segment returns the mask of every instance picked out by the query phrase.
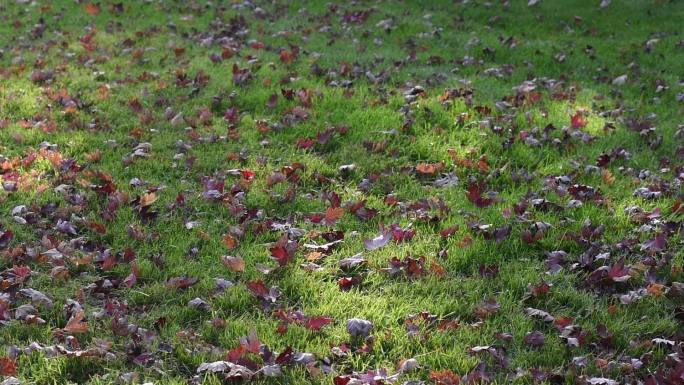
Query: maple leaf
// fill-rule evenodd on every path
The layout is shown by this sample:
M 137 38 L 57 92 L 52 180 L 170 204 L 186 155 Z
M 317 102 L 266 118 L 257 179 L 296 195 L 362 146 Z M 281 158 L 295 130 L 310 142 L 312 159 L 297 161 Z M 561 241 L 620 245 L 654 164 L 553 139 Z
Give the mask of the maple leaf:
M 95 3 L 90 2 L 83 5 L 84 9 L 86 13 L 93 17 L 98 16 L 101 11 L 101 9 L 99 5 Z
M 250 293 L 256 297 L 263 298 L 267 296 L 268 294 L 268 290 L 265 285 L 263 281 L 259 280 L 260 281 L 249 281 L 245 283 L 246 286 Z
M 537 348 L 543 346 L 545 342 L 545 338 L 543 333 L 539 331 L 535 331 L 527 334 L 524 338 L 524 342 L 529 346 Z
M 374 326 L 373 323 L 367 320 L 357 318 L 347 319 L 346 325 L 346 329 L 349 334 L 354 338 L 365 338 L 369 336 Z
M 416 233 L 415 229 L 410 228 L 410 225 L 404 229 L 397 224 L 395 224 L 390 227 L 391 234 L 392 232 L 392 237 L 397 243 L 401 243 L 410 241 L 414 237 Z
M 365 247 L 369 250 L 375 250 L 379 248 L 383 247 L 388 244 L 391 239 L 392 241 L 393 235 L 391 231 L 382 231 L 379 235 L 372 239 L 368 240 L 364 240 Z
M 344 214 L 344 209 L 341 207 L 330 207 L 326 210 L 325 215 L 325 222 L 327 225 L 331 225 L 336 223 L 341 219 Z
M 14 237 L 14 235 L 12 231 L 8 229 L 4 230 L 0 229 L 0 249 L 5 249 Z
M 282 50 L 280 54 L 280 60 L 285 64 L 289 64 L 293 62 L 296 58 L 298 53 L 294 50 Z
M 100 161 L 102 157 L 102 151 L 99 149 L 97 149 L 89 153 L 86 153 L 85 156 L 88 161 L 93 162 L 95 163 Z
M 315 140 L 311 138 L 301 138 L 297 140 L 297 147 L 301 149 L 308 149 L 312 147 L 316 144 Z
M 224 120 L 231 123 L 236 123 L 239 119 L 239 111 L 237 107 L 232 107 L 227 109 L 224 115 Z
M 271 94 L 267 102 L 267 106 L 269 109 L 273 109 L 277 106 L 278 98 L 278 94 L 276 93 L 272 93 L 274 94 Z
M 603 169 L 601 172 L 602 179 L 606 184 L 610 185 L 614 184 L 616 179 L 614 175 L 607 169 Z
M 84 321 L 85 315 L 84 311 L 80 310 L 71 316 L 64 328 L 62 330 L 67 333 L 74 334 L 84 333 L 88 331 L 88 322 Z
M 420 163 L 415 167 L 417 172 L 420 174 L 427 175 L 433 175 L 440 171 L 444 169 L 444 164 L 443 162 L 439 162 L 437 163 Z
M 625 268 L 623 260 L 619 262 L 612 266 L 610 268 L 607 272 L 608 276 L 612 281 L 617 282 L 624 282 L 630 279 L 632 277 L 629 273 L 629 269 Z
M 361 200 L 359 201 L 350 203 L 347 207 L 348 211 L 354 214 L 358 218 L 363 221 L 366 221 L 374 217 L 378 214 L 378 210 L 366 207 L 366 200 Z
M 166 282 L 165 286 L 168 288 L 181 289 L 185 289 L 190 287 L 194 285 L 200 281 L 196 278 L 185 276 L 181 276 L 179 277 L 175 277 L 171 278 Z
M 481 208 L 486 207 L 492 205 L 496 200 L 492 198 L 486 198 L 481 195 L 486 191 L 487 187 L 484 183 L 471 183 L 468 187 L 466 194 L 469 201 L 473 203 L 477 206 Z
M 18 369 L 16 361 L 13 360 L 7 357 L 0 357 L 0 376 L 14 376 L 18 374 Z
M 437 385 L 459 385 L 460 383 L 461 377 L 452 371 L 448 369 L 442 369 L 444 370 L 431 371 L 429 375 L 431 381 L 432 381 Z
M 525 314 L 530 317 L 534 317 L 539 318 L 544 321 L 547 322 L 553 322 L 555 318 L 549 313 L 543 310 L 532 308 L 526 308 L 525 310 Z
M 262 279 L 257 281 L 248 281 L 244 284 L 253 296 L 262 300 L 266 302 L 273 303 L 277 301 L 281 294 L 281 293 L 278 287 L 274 286 L 269 289 L 267 289 Z
M 343 277 L 339 278 L 337 282 L 340 289 L 344 291 L 348 291 L 352 289 L 353 287 L 361 284 L 362 280 L 363 279 L 359 276 L 353 276 L 349 277 Z
M 441 278 L 445 278 L 447 275 L 446 269 L 441 265 L 438 263 L 434 261 L 432 261 L 429 267 L 429 272 L 436 277 Z
M 322 316 L 320 317 L 314 317 L 308 318 L 304 324 L 305 327 L 310 330 L 317 331 L 321 329 L 332 322 L 332 318 L 326 316 Z
M 240 338 L 240 345 L 244 347 L 247 352 L 255 354 L 259 354 L 260 352 L 261 343 L 258 338 L 255 330 L 253 329 L 248 336 Z
M 684 204 L 682 200 L 678 198 L 673 205 L 672 210 L 673 214 L 684 214 Z
M 241 169 L 240 172 L 243 178 L 247 180 L 252 180 L 255 176 L 256 174 L 252 171 L 248 169 Z
M 581 111 L 577 111 L 571 118 L 571 126 L 576 129 L 580 129 L 586 127 L 588 123 L 588 122 L 584 115 Z
M 446 238 L 450 237 L 456 233 L 459 229 L 459 226 L 457 225 L 449 227 L 448 227 L 444 229 L 440 230 L 440 236 L 444 238 Z
M 486 300 L 475 308 L 474 311 L 475 316 L 480 319 L 483 320 L 495 314 L 499 311 L 500 307 L 499 303 L 493 298 L 491 298 Z
M 31 276 L 32 272 L 31 268 L 29 266 L 21 265 L 14 265 L 11 270 L 13 274 L 15 274 L 22 282 L 26 279 Z
M 287 233 L 284 233 L 274 245 L 270 248 L 271 256 L 278 262 L 279 266 L 284 266 L 288 264 L 294 257 L 294 255 L 299 246 L 297 242 L 289 240 Z
M 660 233 L 661 234 L 656 235 L 653 239 L 645 242 L 641 245 L 641 251 L 661 251 L 665 249 L 667 245 L 667 239 L 664 234 Z
M 124 283 L 128 288 L 132 288 L 136 283 L 139 275 L 139 268 L 137 264 L 138 263 L 132 262 L 131 265 L 131 273 L 124 279 Z
M 236 248 L 238 244 L 238 243 L 237 239 L 230 234 L 225 234 L 223 237 L 223 242 L 226 247 L 228 250 L 232 250 Z
M 220 259 L 224 266 L 225 266 L 232 271 L 237 272 L 243 272 L 245 269 L 245 261 L 239 256 L 231 256 L 225 255 L 220 257 Z

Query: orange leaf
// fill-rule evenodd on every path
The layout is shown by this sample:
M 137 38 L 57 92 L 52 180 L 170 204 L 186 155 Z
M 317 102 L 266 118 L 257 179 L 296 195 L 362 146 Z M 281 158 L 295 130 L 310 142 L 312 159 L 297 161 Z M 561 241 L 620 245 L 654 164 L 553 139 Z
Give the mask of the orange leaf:
M 292 51 L 284 50 L 280 53 L 280 59 L 282 63 L 288 64 L 292 62 L 295 59 L 296 55 Z
M 210 238 L 209 234 L 199 229 L 197 229 L 196 232 L 197 236 L 206 241 L 208 241 Z
M 485 173 L 489 172 L 490 168 L 489 164 L 488 163 L 486 155 L 484 155 L 478 160 L 477 165 L 477 167 L 479 171 Z
M 17 369 L 17 365 L 15 361 L 9 358 L 5 357 L 0 357 L 0 375 L 3 376 L 13 376 L 17 375 L 18 370 Z
M 95 17 L 96 16 L 100 13 L 100 7 L 98 4 L 92 3 L 86 3 L 84 6 L 84 10 L 91 16 Z
M 430 374 L 430 379 L 437 385 L 458 385 L 460 382 L 460 376 L 448 369 L 444 369 L 437 371 L 432 371 Z
M 681 199 L 677 199 L 674 204 L 673 207 L 673 213 L 679 214 L 684 213 L 684 205 Z
M 334 223 L 340 220 L 344 213 L 344 209 L 342 207 L 332 208 L 334 207 L 330 207 L 326 210 L 325 217 L 325 221 L 330 224 Z
M 238 242 L 233 236 L 229 234 L 225 234 L 223 238 L 224 245 L 230 250 L 232 250 L 236 248 L 238 244 Z
M 663 296 L 665 287 L 664 285 L 656 283 L 651 283 L 647 288 L 647 293 L 651 295 L 657 297 Z
M 465 235 L 461 241 L 459 241 L 458 246 L 461 248 L 463 248 L 471 245 L 473 241 L 471 236 L 469 235 Z
M 618 313 L 619 309 L 616 305 L 610 305 L 608 308 L 608 312 L 610 315 L 614 315 Z
M 419 163 L 416 167 L 416 171 L 419 173 L 423 174 L 432 175 L 440 171 L 444 168 L 444 163 L 440 162 L 436 163 Z
M 304 257 L 309 261 L 316 261 L 321 259 L 324 255 L 323 253 L 315 251 L 309 253 Z
M 225 255 L 220 257 L 222 263 L 229 269 L 234 272 L 243 272 L 245 269 L 245 260 L 238 256 L 231 256 Z
M 598 357 L 595 361 L 595 365 L 599 368 L 605 368 L 609 363 L 609 361 L 605 359 L 599 358 Z
M 140 128 L 134 128 L 127 134 L 130 136 L 134 138 L 141 138 L 144 133 L 144 131 Z
M 65 332 L 73 334 L 84 333 L 88 331 L 88 323 L 82 320 L 86 317 L 83 310 L 79 311 L 70 318 L 66 325 L 63 329 Z
M 604 182 L 605 183 L 611 185 L 615 182 L 615 178 L 612 173 L 608 169 L 604 169 L 603 171 L 602 169 L 602 178 Z
M 98 97 L 101 100 L 108 100 L 110 96 L 110 89 L 108 86 L 104 85 L 103 85 L 99 87 L 97 91 Z
M 102 153 L 101 150 L 97 149 L 95 151 L 85 154 L 86 159 L 91 162 L 98 162 L 100 161 L 102 157 Z
M 443 266 L 438 263 L 434 261 L 433 261 L 429 267 L 429 271 L 434 275 L 440 278 L 444 278 L 446 275 L 446 271 Z
M 107 233 L 107 229 L 105 225 L 101 223 L 94 221 L 91 221 L 87 222 L 88 229 L 89 228 L 99 234 L 103 235 Z

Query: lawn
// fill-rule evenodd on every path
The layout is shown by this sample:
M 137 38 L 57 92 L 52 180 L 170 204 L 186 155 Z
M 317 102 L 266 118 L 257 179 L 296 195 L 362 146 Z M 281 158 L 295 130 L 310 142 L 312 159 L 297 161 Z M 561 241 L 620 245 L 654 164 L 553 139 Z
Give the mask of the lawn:
M 6 384 L 218 384 L 222 383 L 372 385 L 395 384 L 684 384 L 684 29 L 684 2 L 663 0 L 361 1 L 137 1 L 7 0 L 0 2 L 0 370 Z

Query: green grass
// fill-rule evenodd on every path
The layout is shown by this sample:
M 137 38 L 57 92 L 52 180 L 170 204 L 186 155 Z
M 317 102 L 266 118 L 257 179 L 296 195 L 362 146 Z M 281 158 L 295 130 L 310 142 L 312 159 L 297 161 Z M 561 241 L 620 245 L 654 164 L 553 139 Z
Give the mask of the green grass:
M 332 15 L 326 2 L 258 3 L 269 15 L 262 19 L 236 2 L 123 2 L 124 13 L 113 12 L 110 1 L 99 2 L 100 14 L 89 16 L 84 5 L 71 1 L 4 2 L 0 4 L 0 122 L 0 154 L 7 159 L 24 159 L 45 141 L 56 145 L 63 159 L 73 158 L 84 169 L 68 177 L 42 155 L 33 164 L 13 167 L 23 182 L 18 192 L 0 192 L 0 224 L 15 235 L 0 259 L 0 270 L 26 264 L 34 271 L 30 280 L 10 290 L 13 309 L 30 301 L 11 291 L 30 286 L 54 300 L 54 309 L 38 308 L 46 325 L 27 325 L 15 319 L 0 327 L 0 357 L 35 342 L 45 346 L 61 344 L 52 331 L 65 326 L 64 301 L 78 298 L 88 318 L 89 330 L 76 336 L 83 350 L 108 340 L 112 356 L 105 358 L 46 357 L 45 351 L 17 356 L 18 378 L 34 384 L 115 383 L 126 373 L 143 382 L 186 384 L 201 363 L 220 360 L 254 329 L 261 342 L 277 353 L 287 348 L 331 358 L 331 347 L 351 342 L 344 325 L 348 318 L 364 318 L 374 323 L 372 350 L 337 360 L 330 374 L 317 376 L 300 367 L 285 368 L 282 378 L 255 377 L 255 383 L 301 384 L 332 383 L 332 376 L 386 367 L 393 374 L 400 360 L 416 357 L 421 368 L 400 378 L 429 381 L 430 372 L 448 369 L 462 376 L 472 371 L 483 356 L 471 356 L 467 349 L 480 345 L 506 345 L 510 369 L 495 371 L 493 382 L 532 383 L 529 373 L 517 379 L 516 372 L 534 368 L 561 373 L 569 384 L 584 375 L 627 381 L 657 370 L 670 350 L 646 343 L 656 337 L 682 341 L 682 323 L 673 316 L 682 298 L 650 296 L 625 306 L 615 296 L 647 285 L 638 244 L 629 252 L 618 251 L 615 244 L 630 237 L 640 243 L 653 237 L 653 231 L 641 234 L 624 210 L 636 204 L 648 212 L 656 208 L 680 228 L 667 239 L 672 261 L 656 270 L 663 285 L 684 281 L 681 214 L 672 213 L 673 204 L 683 194 L 675 189 L 656 201 L 635 197 L 632 191 L 661 179 L 673 185 L 682 169 L 682 139 L 675 136 L 684 108 L 676 96 L 684 91 L 684 49 L 681 32 L 684 2 L 620 0 L 602 10 L 595 1 L 544 1 L 531 8 L 524 2 L 436 2 L 382 1 L 340 5 Z M 613 265 L 624 253 L 635 277 L 614 293 L 586 287 L 587 272 L 565 268 L 559 274 L 547 274 L 545 251 L 564 250 L 575 260 L 586 248 L 568 239 L 588 219 L 607 228 L 599 241 Z M 321 269 L 312 273 L 301 268 L 306 252 L 300 248 L 293 263 L 264 276 L 257 264 L 275 265 L 265 244 L 278 240 L 280 232 L 254 232 L 252 226 L 266 219 L 286 220 L 307 232 L 300 243 L 319 242 L 314 231 L 341 230 L 347 235 L 339 248 L 319 262 Z M 79 265 L 73 261 L 108 248 L 117 255 L 134 249 L 140 277 L 131 289 L 121 284 L 107 299 L 128 306 L 127 321 L 155 334 L 149 342 L 115 335 L 110 315 L 96 316 L 106 302 L 85 287 L 103 278 L 124 279 L 132 270 L 126 262 L 104 272 L 98 263 Z M 241 204 L 262 212 L 246 225 L 236 250 L 228 251 L 221 238 L 241 221 L 227 204 L 204 200 L 202 179 L 232 169 L 248 169 L 256 173 Z M 529 210 L 528 223 L 502 214 L 529 194 L 566 206 L 570 197 L 557 195 L 545 186 L 545 178 L 566 175 L 577 167 L 573 182 L 597 187 L 609 203 L 585 202 L 582 207 L 555 211 Z M 293 324 L 284 334 L 277 333 L 278 319 L 260 307 L 243 283 L 260 279 L 283 290 L 277 307 L 334 319 L 318 332 Z M 598 348 L 596 335 L 581 348 L 567 348 L 554 326 L 524 315 L 527 306 L 574 318 L 574 324 L 593 333 L 603 323 L 614 335 L 611 349 Z M 199 43 L 211 33 L 220 33 L 215 20 L 226 21 L 242 14 L 250 30 L 238 55 L 215 64 L 209 58 L 222 48 Z M 558 139 L 578 109 L 587 110 L 589 143 L 574 138 L 561 145 L 527 146 L 519 139 L 506 149 L 504 139 L 555 125 L 550 135 Z M 363 200 L 380 215 L 363 222 L 347 211 L 337 225 L 312 225 L 305 216 L 328 208 L 320 192 L 337 191 L 343 202 Z M 445 268 L 444 276 L 429 274 L 413 281 L 379 272 L 394 257 L 423 256 Z M 314 90 L 306 121 L 260 134 L 256 122 L 279 123 L 284 113 L 299 103 L 282 97 L 281 88 Z M 425 198 L 443 200 L 449 211 L 437 223 L 420 221 L 383 202 L 390 192 L 406 205 Z M 109 199 L 90 190 L 87 171 L 105 171 L 128 197 L 112 219 L 102 219 Z M 377 236 L 379 224 L 412 224 L 417 233 L 412 241 L 366 252 L 363 241 Z M 512 96 L 522 81 L 547 78 L 561 82 L 553 91 L 538 86 L 539 102 L 502 111 L 495 104 Z M 461 323 L 456 330 L 431 330 L 425 339 L 408 336 L 404 320 L 422 310 Z M 362 284 L 349 291 L 340 291 L 338 261 L 362 251 L 369 264 Z M 420 177 L 412 170 L 420 163 L 442 163 L 460 179 L 456 187 L 432 188 L 435 176 Z M 157 220 L 143 223 L 129 201 L 148 188 L 164 185 L 152 207 L 160 212 Z M 469 177 L 486 181 L 502 201 L 480 209 L 465 197 Z M 37 208 L 54 201 L 61 210 L 31 226 L 14 222 L 11 209 L 19 205 Z M 266 185 L 269 175 L 297 162 L 304 165 L 292 201 L 284 202 L 288 184 Z M 631 152 L 631 160 L 615 160 L 606 168 L 616 179 L 610 184 L 598 173 L 583 172 L 603 154 L 619 147 Z M 627 124 L 631 118 L 640 120 L 652 115 L 663 144 L 654 149 Z M 348 126 L 347 134 L 305 151 L 296 142 L 330 126 Z M 512 224 L 512 235 L 500 243 L 483 239 L 468 228 L 475 221 L 499 227 Z M 61 279 L 50 276 L 54 265 L 33 255 L 59 245 L 70 277 Z M 172 124 L 164 115 L 166 108 L 196 120 L 201 107 L 212 111 L 207 125 Z M 536 244 L 524 244 L 519 234 L 534 221 L 547 222 L 552 228 Z M 239 108 L 238 139 L 228 138 L 223 114 L 230 105 Z M 479 324 L 475 309 L 489 298 L 496 298 L 501 310 Z M 642 369 L 627 374 L 618 367 L 627 357 L 638 358 L 647 353 L 654 355 Z M 181 274 L 201 279 L 188 290 L 167 289 L 164 282 Z M 450 151 L 476 162 L 484 154 L 490 170 L 483 172 L 454 163 Z M 460 98 L 441 104 L 444 89 L 465 88 L 473 88 L 472 104 Z M 240 254 L 247 262 L 244 273 L 229 272 L 218 257 Z M 192 81 L 199 72 L 210 78 L 191 98 L 192 86 L 176 86 L 179 71 Z M 232 84 L 232 64 L 251 69 L 254 79 L 245 86 Z M 41 84 L 29 80 L 37 62 L 56 73 L 53 80 Z M 341 14 L 372 8 L 365 24 L 342 23 Z M 54 188 L 68 183 L 86 199 L 78 206 Z M 522 338 L 535 329 L 546 334 L 545 346 L 529 348 Z M 549 295 L 528 299 L 529 287 L 543 280 L 553 285 Z M 124 162 L 139 142 L 151 143 L 150 157 Z M 301 55 L 289 65 L 281 63 L 278 49 L 299 46 Z M 70 113 L 61 105 L 57 93 L 80 99 L 85 105 Z M 53 230 L 59 217 L 78 225 L 76 237 Z M 415 85 L 424 86 L 426 94 L 407 107 L 403 93 Z M 214 297 L 214 278 L 230 279 L 236 286 Z M 212 305 L 211 313 L 190 308 L 186 303 L 199 296 Z M 480 264 L 498 264 L 497 278 L 480 277 Z M 90 230 L 80 219 L 104 223 L 106 235 Z M 146 366 L 135 363 L 132 358 L 146 351 L 155 357 Z M 358 79 L 343 74 L 343 65 L 363 68 Z M 587 368 L 571 368 L 572 357 L 588 356 Z M 89 30 L 95 30 L 91 52 L 80 41 Z M 81 236 L 90 246 L 74 250 L 67 242 Z M 457 224 L 456 235 L 444 240 L 438 231 Z M 375 25 L 386 18 L 395 21 L 390 34 Z M 382 175 L 366 192 L 359 187 L 373 174 Z M 46 22 L 42 38 L 31 35 L 40 19 Z M 385 141 L 384 148 L 369 152 L 366 141 Z M 501 331 L 513 334 L 512 342 L 503 343 L 494 336 Z M 355 172 L 340 176 L 339 166 L 355 163 Z M 129 236 L 129 225 L 142 230 L 143 241 Z M 187 199 L 183 208 L 169 208 L 181 193 Z M 503 127 L 504 135 L 495 135 L 483 122 Z M 312 74 L 313 63 L 336 76 Z M 146 188 L 129 185 L 133 177 L 150 183 Z M 227 320 L 224 329 L 210 324 L 213 317 Z M 221 383 L 217 376 L 196 379 L 205 384 Z M 530 180 L 514 181 L 513 172 L 530 174 Z M 251 38 L 265 44 L 265 50 L 249 47 Z M 178 140 L 193 147 L 179 156 Z M 387 81 L 376 84 L 365 75 L 367 71 Z M 272 93 L 279 95 L 275 108 L 266 106 Z M 627 73 L 624 85 L 612 85 L 613 79 Z M 649 170 L 653 177 L 637 179 L 640 170 Z M 240 178 L 228 175 L 226 191 Z M 481 105 L 492 109 L 490 115 L 476 112 Z M 333 84 L 353 80 L 349 90 Z M 240 152 L 246 155 L 241 162 L 228 156 Z M 198 228 L 186 229 L 187 221 L 199 221 Z M 130 107 L 133 99 L 141 104 L 141 112 Z M 511 36 L 517 43 L 514 48 L 503 42 Z M 212 110 L 213 97 L 220 97 L 220 106 Z M 185 167 L 188 156 L 196 157 L 192 167 Z M 411 125 L 401 113 L 409 107 Z M 88 158 L 98 148 L 102 159 Z M 186 50 L 177 58 L 172 46 Z M 599 358 L 613 363 L 599 368 Z M 555 98 L 561 91 L 574 97 Z M 475 64 L 462 65 L 465 56 Z M 668 88 L 657 92 L 660 81 Z

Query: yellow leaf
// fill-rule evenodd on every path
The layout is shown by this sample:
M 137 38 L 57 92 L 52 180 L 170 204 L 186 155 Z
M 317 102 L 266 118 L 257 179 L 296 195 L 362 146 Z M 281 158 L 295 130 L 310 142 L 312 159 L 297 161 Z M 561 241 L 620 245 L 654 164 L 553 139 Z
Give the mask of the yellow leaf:
M 611 185 L 615 182 L 615 178 L 611 172 L 607 169 L 603 169 L 602 172 L 602 178 L 605 184 Z

